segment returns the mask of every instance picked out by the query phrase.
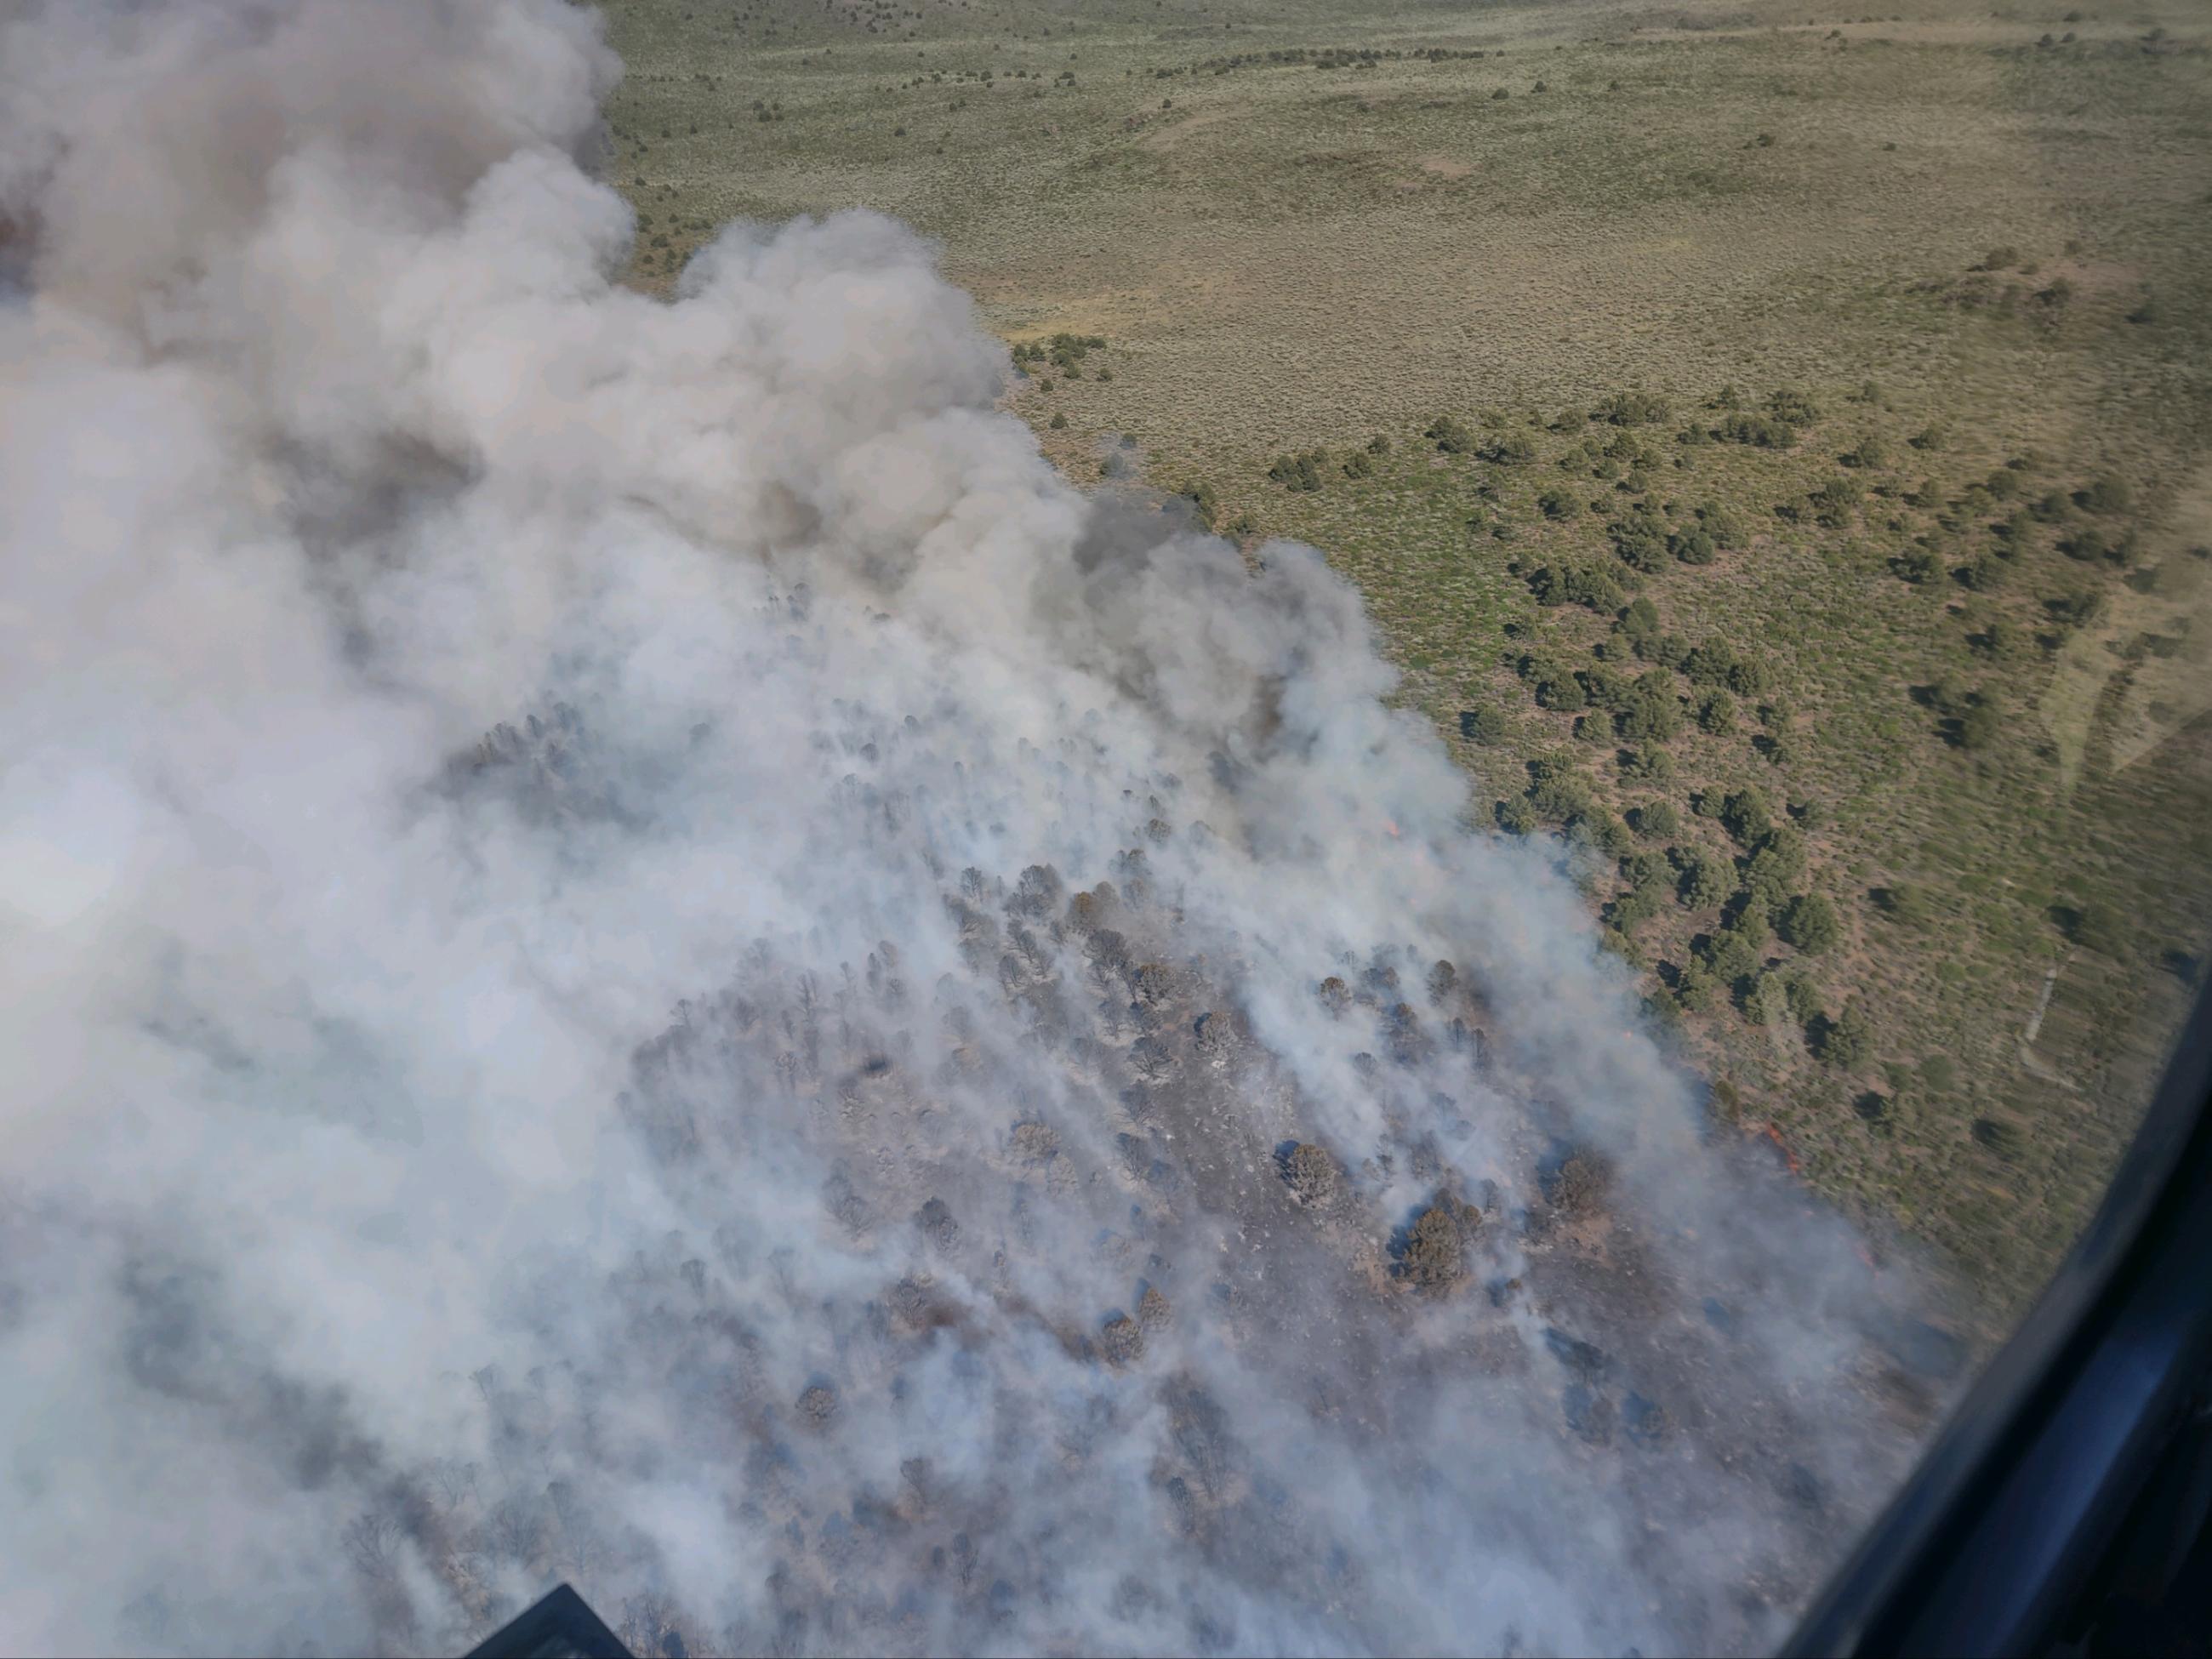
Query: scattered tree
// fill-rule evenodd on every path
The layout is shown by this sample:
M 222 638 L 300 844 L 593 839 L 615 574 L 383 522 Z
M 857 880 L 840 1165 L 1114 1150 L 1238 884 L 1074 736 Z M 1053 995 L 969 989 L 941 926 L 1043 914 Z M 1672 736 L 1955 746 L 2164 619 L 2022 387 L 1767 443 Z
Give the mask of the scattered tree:
M 1397 1271 L 1401 1278 L 1421 1291 L 1432 1294 L 1445 1292 L 1456 1285 L 1464 1274 L 1467 1236 L 1480 1223 L 1481 1212 L 1475 1206 L 1461 1203 L 1448 1194 L 1439 1193 L 1408 1228 L 1398 1254 Z
M 1770 805 L 1762 793 L 1754 787 L 1729 793 L 1721 799 L 1719 816 L 1725 830 L 1741 844 L 1749 845 L 1765 836 L 1772 828 Z
M 1993 744 L 2001 733 L 2002 723 L 1999 709 L 1990 695 L 1984 694 L 1978 697 L 1958 721 L 1957 741 L 1960 747 L 1968 750 L 1984 750 Z
M 1808 498 L 1818 522 L 1829 528 L 1840 527 L 1849 523 L 1863 496 L 1863 488 L 1856 478 L 1839 477 L 1826 483 L 1812 492 Z
M 1586 1149 L 1577 1149 L 1562 1159 L 1544 1184 L 1546 1196 L 1554 1208 L 1568 1215 L 1583 1218 L 1597 1213 L 1602 1209 L 1612 1183 L 1612 1169 L 1601 1155 Z
M 1752 894 L 1765 900 L 1771 905 L 1781 903 L 1803 878 L 1806 862 L 1804 838 L 1794 827 L 1785 824 L 1774 828 L 1759 842 L 1743 867 L 1744 885 Z
M 1336 1161 L 1326 1149 L 1316 1144 L 1302 1142 L 1293 1146 L 1283 1160 L 1284 1179 L 1302 1203 L 1317 1206 L 1326 1205 L 1338 1191 L 1340 1171 Z
M 1100 1348 L 1109 1363 L 1117 1367 L 1128 1366 L 1140 1359 L 1145 1351 L 1145 1333 L 1138 1321 L 1124 1313 L 1106 1321 L 1100 1332 Z
M 2077 504 L 2087 511 L 2108 514 L 2125 512 L 2131 503 L 2132 493 L 2126 483 L 2109 476 L 2098 478 L 2076 495 L 2075 499 Z
M 1705 911 L 1719 904 L 1729 891 L 1729 879 L 1726 865 L 1701 853 L 1691 852 L 1676 855 L 1680 872 L 1677 890 L 1681 903 L 1691 911 Z
M 1884 915 L 1891 920 L 1908 927 L 1924 927 L 1935 920 L 1936 908 L 1924 888 L 1911 883 L 1899 882 L 1879 890 L 1877 902 Z
M 1462 737 L 1470 742 L 1487 746 L 1504 740 L 1508 730 L 1507 723 L 1501 710 L 1492 705 L 1486 705 L 1461 712 L 1459 723 Z
M 1833 905 L 1823 894 L 1799 894 L 1783 909 L 1778 919 L 1778 932 L 1783 939 L 1798 951 L 1808 955 L 1821 954 L 1832 948 L 1841 937 L 1841 923 Z
M 1271 480 L 1293 491 L 1317 492 L 1322 486 L 1322 470 L 1328 461 L 1327 451 L 1316 448 L 1299 454 L 1279 455 L 1270 467 L 1267 476 Z
M 1670 411 L 1667 399 L 1658 396 L 1636 390 L 1615 394 L 1593 410 L 1591 418 L 1620 427 L 1651 424 L 1664 421 Z
M 1887 465 L 1891 456 L 1887 442 L 1876 434 L 1866 433 L 1857 440 L 1852 451 L 1844 458 L 1847 464 L 1860 469 L 1879 469 Z
M 1471 449 L 1474 441 L 1473 434 L 1452 416 L 1445 415 L 1437 417 L 1424 431 L 1423 435 L 1435 443 L 1438 450 L 1446 453 L 1461 453 Z
M 1686 564 L 1702 566 L 1713 562 L 1719 549 L 1711 536 L 1701 529 L 1673 533 L 1668 540 L 1677 559 Z
M 1942 562 L 1936 553 L 1923 544 L 1906 550 L 1893 561 L 1892 568 L 1901 579 L 1912 585 L 1925 585 L 1936 581 L 1942 573 Z
M 1816 1019 L 1818 1029 L 1814 1038 L 1815 1052 L 1822 1062 L 1841 1071 L 1853 1071 L 1864 1064 L 1871 1054 L 1873 1040 L 1871 1026 L 1859 1005 L 1853 1001 L 1839 1016 Z

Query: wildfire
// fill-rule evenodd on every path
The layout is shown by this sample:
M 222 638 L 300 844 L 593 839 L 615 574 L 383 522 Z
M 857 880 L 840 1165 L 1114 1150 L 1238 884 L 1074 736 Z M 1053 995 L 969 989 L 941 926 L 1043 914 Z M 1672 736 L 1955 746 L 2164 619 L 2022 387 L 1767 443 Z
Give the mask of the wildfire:
M 1782 1152 L 1790 1172 L 1794 1176 L 1802 1175 L 1799 1160 L 1786 1144 L 1778 1126 L 1770 1122 L 1759 1127 L 1759 1132 L 1764 1133 Z

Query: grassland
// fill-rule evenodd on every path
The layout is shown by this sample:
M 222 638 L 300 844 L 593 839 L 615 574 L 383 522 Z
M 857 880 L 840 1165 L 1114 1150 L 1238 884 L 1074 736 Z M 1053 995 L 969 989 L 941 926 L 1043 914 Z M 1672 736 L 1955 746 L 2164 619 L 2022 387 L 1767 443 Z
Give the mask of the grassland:
M 612 109 L 612 173 L 647 216 L 633 281 L 660 286 L 722 220 L 874 205 L 919 225 L 1010 345 L 1089 337 L 1103 346 L 1029 362 L 1009 401 L 1073 477 L 1134 469 L 1241 536 L 1310 539 L 1362 586 L 1423 708 L 1510 825 L 1563 824 L 1584 845 L 1592 900 L 1731 1118 L 1774 1136 L 1822 1188 L 1935 1243 L 1984 1291 L 1994 1321 L 2033 1289 L 2083 1219 L 2134 1123 L 2212 933 L 2212 681 L 2205 659 L 2212 573 L 2212 26 L 2191 5 L 1914 5 L 1878 20 L 1807 6 L 1084 4 L 610 0 L 611 33 L 629 70 Z M 1802 951 L 1770 930 L 1801 893 L 1833 907 L 1833 940 Z M 1791 416 L 1784 447 L 1713 437 L 1779 408 Z M 1682 653 L 1717 640 L 1753 665 L 1731 690 L 1708 654 L 1683 674 Z M 1720 805 L 1754 789 L 1779 842 Z M 1708 563 L 1692 538 L 1704 507 L 1726 529 Z M 1425 437 L 1447 415 L 1467 441 Z M 1778 901 L 1742 914 L 1747 884 Z

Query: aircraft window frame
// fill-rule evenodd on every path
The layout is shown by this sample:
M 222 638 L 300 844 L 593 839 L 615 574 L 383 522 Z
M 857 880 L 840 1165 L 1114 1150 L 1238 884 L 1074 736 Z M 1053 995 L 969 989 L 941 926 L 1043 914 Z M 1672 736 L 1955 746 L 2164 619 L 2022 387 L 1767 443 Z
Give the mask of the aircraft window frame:
M 2212 1288 L 2201 1270 L 2212 1255 L 2212 987 L 2201 993 L 2138 1132 L 2094 1217 L 2025 1319 L 1974 1382 L 1893 1498 L 1816 1599 L 1784 1654 L 2011 1653 L 2042 1650 L 2095 1615 L 2082 1604 L 2171 1443 L 2203 1414 L 2208 1359 L 2212 1358 Z

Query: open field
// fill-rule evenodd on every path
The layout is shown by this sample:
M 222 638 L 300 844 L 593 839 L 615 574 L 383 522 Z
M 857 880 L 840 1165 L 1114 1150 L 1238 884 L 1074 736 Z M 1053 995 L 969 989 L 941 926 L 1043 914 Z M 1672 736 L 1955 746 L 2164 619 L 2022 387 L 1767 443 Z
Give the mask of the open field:
M 1504 832 L 1565 825 L 1583 846 L 1593 902 L 1734 1120 L 1773 1135 L 1822 1189 L 1935 1242 L 1985 1291 L 1993 1318 L 2032 1291 L 2081 1223 L 2130 1131 L 2212 932 L 2212 682 L 2204 661 L 2212 547 L 2212 27 L 2197 7 L 1915 4 L 1880 20 L 1812 6 L 969 4 L 610 0 L 611 35 L 629 68 L 613 106 L 611 169 L 644 215 L 635 281 L 664 285 L 721 221 L 872 205 L 914 222 L 1024 363 L 1009 401 L 1074 477 L 1120 474 L 1188 493 L 1224 532 L 1310 539 L 1360 585 L 1407 675 L 1404 697 L 1435 718 Z

